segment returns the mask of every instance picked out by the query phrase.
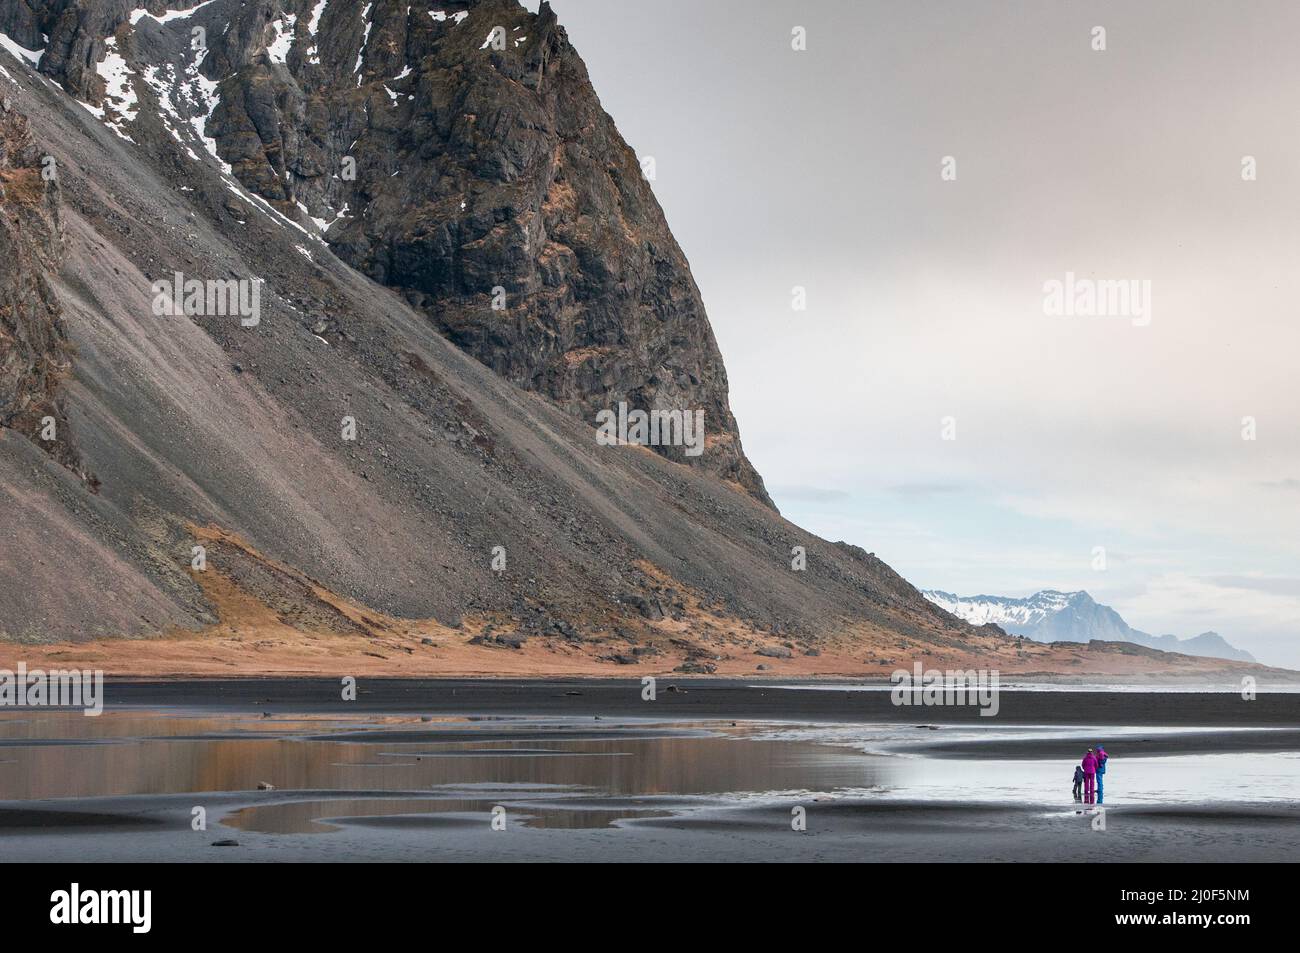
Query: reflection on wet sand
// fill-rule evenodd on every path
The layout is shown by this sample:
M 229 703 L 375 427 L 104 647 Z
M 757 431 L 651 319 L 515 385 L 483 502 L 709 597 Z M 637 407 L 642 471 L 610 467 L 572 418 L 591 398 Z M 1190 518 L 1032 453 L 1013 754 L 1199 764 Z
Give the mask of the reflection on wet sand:
M 505 791 L 527 787 L 555 792 L 546 805 L 512 803 L 528 827 L 603 827 L 618 819 L 651 813 L 657 805 L 622 805 L 611 810 L 592 799 L 711 795 L 866 788 L 884 781 L 880 759 L 804 741 L 757 742 L 727 731 L 732 723 L 667 726 L 623 720 L 582 723 L 555 719 L 431 719 L 408 716 L 305 718 L 254 714 L 214 716 L 131 711 L 91 719 L 60 713 L 0 718 L 0 750 L 10 764 L 0 765 L 0 800 L 9 800 L 256 790 L 263 783 L 278 792 L 311 792 L 308 799 L 254 806 L 233 814 L 227 823 L 252 830 L 298 832 L 329 830 L 320 818 L 435 814 L 490 810 Z M 467 788 L 494 792 L 492 803 L 465 798 Z M 565 807 L 563 792 L 583 795 L 583 802 Z M 381 791 L 406 794 L 403 800 L 381 797 Z

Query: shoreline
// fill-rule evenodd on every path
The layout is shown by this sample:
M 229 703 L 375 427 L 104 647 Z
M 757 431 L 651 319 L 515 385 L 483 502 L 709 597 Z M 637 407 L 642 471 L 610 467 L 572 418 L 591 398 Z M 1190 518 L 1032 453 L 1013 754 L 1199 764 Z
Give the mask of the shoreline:
M 1000 716 L 982 719 L 974 708 L 895 708 L 887 693 L 785 690 L 724 679 L 663 680 L 656 701 L 642 701 L 640 680 L 359 680 L 357 702 L 342 702 L 335 679 L 111 680 L 103 721 L 53 709 L 11 710 L 20 724 L 0 745 L 0 770 L 51 780 L 73 766 L 90 781 L 79 788 L 63 780 L 0 800 L 0 848 L 10 860 L 208 863 L 245 862 L 551 862 L 956 861 L 1200 862 L 1289 860 L 1300 854 L 1300 803 L 1252 788 L 1189 801 L 1124 800 L 1118 780 L 1098 828 L 1098 815 L 1066 798 L 1046 798 L 1028 770 L 1014 796 L 981 791 L 968 799 L 905 774 L 907 764 L 930 762 L 957 791 L 974 791 L 960 771 L 983 759 L 1045 761 L 1100 738 L 1128 758 L 1300 751 L 1300 693 L 1261 695 L 1253 703 L 1223 694 L 1003 691 Z M 883 724 L 882 753 L 756 731 L 774 723 Z M 1021 726 L 1062 729 L 1051 739 L 1016 736 Z M 206 812 L 206 829 L 190 827 L 197 806 Z M 498 809 L 509 819 L 504 832 L 491 826 Z M 110 785 L 98 771 L 124 771 Z M 806 830 L 792 828 L 792 816 L 806 818 Z M 1161 727 L 1192 729 L 1170 736 Z
M 996 717 L 982 717 L 977 708 L 966 706 L 893 706 L 889 692 L 786 689 L 752 680 L 699 677 L 659 677 L 654 701 L 644 701 L 641 679 L 581 678 L 551 679 L 415 679 L 395 678 L 358 678 L 356 701 L 341 700 L 341 680 L 266 678 L 140 680 L 105 678 L 106 712 L 122 707 L 183 707 L 279 711 L 352 713 L 377 712 L 465 715 L 601 716 L 664 719 L 972 724 L 992 727 L 1001 724 L 1142 726 L 1147 727 L 1300 727 L 1300 692 L 1264 692 L 1247 702 L 1239 693 L 1033 690 L 1000 689 L 1000 709 Z
M 321 798 L 344 801 L 374 792 L 237 792 L 0 803 L 0 842 L 9 861 L 203 863 L 294 862 L 864 862 L 1221 862 L 1227 857 L 1238 862 L 1293 861 L 1300 846 L 1300 805 L 1241 801 L 1200 804 L 1106 806 L 1104 829 L 1094 828 L 1095 815 L 1072 804 L 783 797 L 756 804 L 701 803 L 687 808 L 680 799 L 638 798 L 640 816 L 617 819 L 605 826 L 562 828 L 533 827 L 528 822 L 552 809 L 546 804 L 528 804 L 501 792 L 480 792 L 481 804 L 425 813 L 411 811 L 367 816 L 327 815 L 328 829 L 310 833 L 263 833 L 220 823 L 242 811 Z M 208 830 L 191 830 L 191 806 L 200 802 L 212 812 Z M 506 804 L 509 820 L 505 831 L 491 830 L 488 804 Z M 791 826 L 792 805 L 805 808 L 807 829 L 796 833 Z M 381 797 L 399 799 L 406 793 L 387 791 Z

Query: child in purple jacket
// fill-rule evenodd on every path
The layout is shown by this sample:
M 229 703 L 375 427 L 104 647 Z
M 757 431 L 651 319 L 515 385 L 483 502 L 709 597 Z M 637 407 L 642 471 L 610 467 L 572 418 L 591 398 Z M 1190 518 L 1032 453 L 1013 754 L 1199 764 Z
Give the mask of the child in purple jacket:
M 1081 764 L 1084 775 L 1084 803 L 1093 804 L 1095 800 L 1095 788 L 1096 774 L 1098 762 L 1093 748 L 1089 747 L 1086 752 Z

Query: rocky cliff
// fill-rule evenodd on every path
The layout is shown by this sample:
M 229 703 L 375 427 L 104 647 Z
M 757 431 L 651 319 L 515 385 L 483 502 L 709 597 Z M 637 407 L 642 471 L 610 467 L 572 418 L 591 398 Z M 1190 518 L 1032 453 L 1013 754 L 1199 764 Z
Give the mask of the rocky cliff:
M 27 118 L 15 110 L 6 95 L 0 91 L 0 426 L 24 435 L 68 467 L 79 469 L 60 385 L 71 369 L 72 349 L 66 335 L 59 305 L 46 277 L 58 268 L 61 257 L 61 234 L 57 178 L 43 162 L 45 157 L 29 136 Z
M 577 52 L 546 2 L 534 16 L 512 0 L 470 3 L 393 0 L 248 0 L 242 3 L 174 4 L 194 11 L 186 17 L 149 4 L 163 22 L 114 0 L 17 0 L 15 40 L 48 46 L 40 69 L 90 105 L 114 111 L 113 78 L 95 67 L 106 55 L 153 65 L 155 92 L 178 103 L 191 99 L 196 84 L 209 86 L 203 135 L 242 186 L 306 227 L 322 233 L 336 254 L 376 281 L 393 288 L 454 343 L 518 386 L 541 392 L 589 424 L 605 408 L 703 410 L 708 444 L 697 458 L 670 444 L 655 449 L 679 463 L 700 465 L 771 505 L 760 477 L 745 457 L 729 403 L 726 372 L 690 270 L 634 154 L 601 106 Z M 179 34 L 200 48 L 178 58 L 170 48 Z
M 779 517 L 743 454 L 727 404 L 726 378 L 694 283 L 634 157 L 599 106 L 582 66 L 547 6 L 534 16 L 511 3 L 185 1 L 11 0 L 0 7 L 0 90 L 8 100 L 0 216 L 0 306 L 5 308 L 0 380 L 0 636 L 0 662 L 47 642 L 50 664 L 131 662 L 128 671 L 462 673 L 606 671 L 621 664 L 687 672 L 850 672 L 916 657 L 1051 667 L 1051 646 L 1024 647 L 995 628 L 974 628 L 931 604 L 871 552 L 817 538 Z M 593 415 L 623 400 L 637 409 L 703 409 L 709 445 L 700 459 L 597 441 Z M 60 419 L 56 448 L 25 424 L 36 414 Z M 1057 664 L 1096 667 L 1105 650 L 1086 649 Z M 56 180 L 40 179 L 48 156 Z

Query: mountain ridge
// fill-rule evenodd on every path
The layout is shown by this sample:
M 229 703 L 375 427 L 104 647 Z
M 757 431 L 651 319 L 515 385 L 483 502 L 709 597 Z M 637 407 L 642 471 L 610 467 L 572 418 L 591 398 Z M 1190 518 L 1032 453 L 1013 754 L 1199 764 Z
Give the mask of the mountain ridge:
M 49 442 L 31 429 L 0 428 L 0 499 L 7 521 L 0 557 L 0 636 L 19 644 L 203 634 L 240 611 L 265 628 L 387 639 L 399 619 L 458 642 L 479 638 L 488 653 L 541 643 L 562 654 L 628 656 L 635 645 L 705 670 L 714 657 L 748 649 L 703 646 L 910 639 L 957 645 L 971 630 L 929 604 L 883 562 L 859 549 L 826 542 L 787 522 L 724 464 L 702 467 L 636 446 L 599 446 L 592 422 L 551 396 L 515 383 L 461 349 L 398 289 L 382 287 L 334 253 L 327 241 L 246 188 L 199 122 L 217 111 L 205 94 L 234 95 L 233 78 L 201 79 L 188 46 L 189 18 L 132 17 L 130 4 L 90 0 L 59 14 L 46 53 L 28 59 L 0 49 L 2 96 L 29 123 L 32 142 L 17 149 L 42 202 L 57 202 L 62 234 L 49 251 L 50 317 L 18 312 L 23 342 L 45 325 L 61 328 L 72 354 L 53 394 L 69 420 Z M 261 314 L 255 327 L 229 315 L 158 313 L 152 288 L 176 275 L 259 283 Z M 0 341 L 0 365 L 43 366 L 45 360 Z M 220 18 L 247 12 L 232 0 L 211 0 L 192 15 Z M 97 100 L 93 82 L 62 65 L 85 55 L 104 84 Z M 12 293 L 22 295 L 36 267 L 17 255 Z M 791 571 L 791 548 L 807 548 L 809 572 Z M 30 373 L 3 381 L 25 400 Z M 243 30 L 262 56 L 270 31 Z M 58 174 L 45 184 L 38 173 L 46 157 Z M 9 210 L 19 192 L 8 188 L 0 198 Z
M 974 624 L 994 623 L 1013 635 L 1022 635 L 1043 642 L 1086 642 L 1092 639 L 1127 642 L 1165 651 L 1241 661 L 1256 661 L 1251 654 L 1232 646 L 1214 631 L 1183 639 L 1168 634 L 1156 636 L 1133 628 L 1111 607 L 1098 603 L 1085 590 L 1065 591 L 1046 589 L 1022 598 L 987 595 L 960 596 L 941 590 L 921 590 L 923 596 L 946 610 Z
M 18 0 L 31 5 L 23 38 L 50 33 L 40 70 L 89 107 L 103 112 L 118 133 L 160 123 L 181 148 L 210 154 L 226 169 L 230 183 L 330 245 L 332 252 L 378 283 L 392 288 L 458 346 L 524 389 L 540 391 L 589 424 L 598 412 L 625 401 L 634 408 L 705 411 L 710 436 L 698 458 L 668 444 L 654 451 L 733 481 L 767 506 L 774 505 L 744 451 L 729 403 L 726 372 L 698 289 L 636 156 L 600 105 L 582 62 L 546 0 L 533 15 L 514 0 L 372 0 L 255 0 L 165 4 L 140 0 Z M 194 56 L 175 42 L 200 29 L 206 45 Z M 153 92 L 161 109 L 139 110 L 140 98 Z
M 883 669 L 904 657 L 1063 671 L 1210 671 L 1196 660 L 1092 648 L 1022 646 L 998 630 L 973 627 L 931 603 L 872 552 L 820 539 L 779 516 L 744 456 L 727 405 L 725 372 L 685 259 L 549 8 L 535 16 L 504 0 L 410 5 L 416 24 L 401 25 L 403 3 L 208 0 L 176 11 L 155 0 L 19 0 L 0 11 L 0 27 L 20 31 L 0 49 L 0 98 L 31 127 L 13 154 L 38 206 L 61 223 L 48 249 L 21 249 L 1 276 L 0 301 L 23 299 L 40 270 L 49 284 L 48 314 L 16 310 L 18 334 L 0 337 L 0 403 L 43 399 L 59 427 L 49 440 L 29 424 L 0 427 L 0 644 L 65 663 L 133 658 L 150 671 L 315 671 L 366 664 L 373 671 L 501 673 L 609 670 L 622 664 L 690 674 L 774 667 L 816 674 L 824 656 L 834 672 Z M 716 426 L 700 462 L 667 448 L 599 445 L 589 410 L 624 397 L 653 408 L 702 403 Z M 172 278 L 259 288 L 258 318 L 157 305 Z M 511 318 L 493 311 L 483 285 L 498 273 L 526 304 Z M 484 49 L 497 18 L 533 31 L 501 50 Z M 388 263 L 442 263 L 417 281 L 395 280 Z M 328 167 L 369 136 L 352 180 Z M 419 167 L 426 203 L 397 182 Z M 23 192 L 6 186 L 0 200 L 15 215 Z M 409 66 L 412 89 L 391 87 Z M 213 42 L 191 47 L 198 26 Z

